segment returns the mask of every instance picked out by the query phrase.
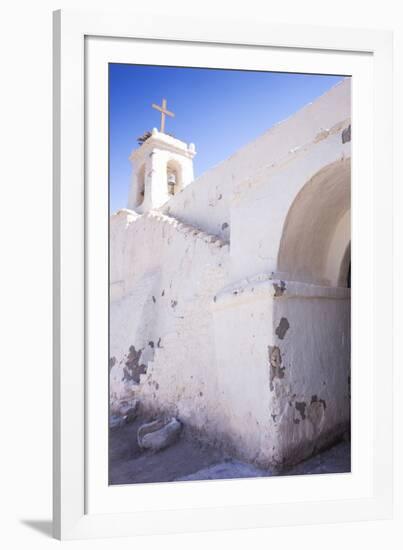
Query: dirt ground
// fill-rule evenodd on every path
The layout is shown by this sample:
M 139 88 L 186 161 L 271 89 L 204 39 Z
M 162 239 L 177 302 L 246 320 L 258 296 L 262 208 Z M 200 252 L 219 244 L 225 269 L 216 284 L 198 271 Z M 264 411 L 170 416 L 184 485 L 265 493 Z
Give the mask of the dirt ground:
M 140 425 L 145 422 L 145 418 L 138 418 L 132 423 L 110 431 L 109 483 L 113 485 L 123 484 L 193 480 L 225 479 L 251 477 L 265 477 L 274 475 L 271 471 L 258 469 L 252 465 L 243 463 L 225 455 L 219 450 L 200 443 L 187 437 L 180 437 L 174 445 L 156 453 L 140 450 L 137 441 L 137 431 Z M 350 442 L 342 442 L 330 449 L 313 457 L 286 471 L 282 475 L 319 474 L 350 472 Z
M 139 418 L 130 424 L 110 431 L 109 450 L 109 484 L 143 483 L 154 482 L 173 481 L 224 460 L 223 455 L 217 450 L 182 437 L 173 445 L 156 453 L 140 450 L 137 441 L 137 429 L 145 422 L 145 418 Z

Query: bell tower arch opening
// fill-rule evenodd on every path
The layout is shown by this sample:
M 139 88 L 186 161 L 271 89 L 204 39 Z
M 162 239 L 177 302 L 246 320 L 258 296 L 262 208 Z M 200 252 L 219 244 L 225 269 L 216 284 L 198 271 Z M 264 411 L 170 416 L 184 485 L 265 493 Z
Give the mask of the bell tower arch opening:
M 143 163 L 137 173 L 137 180 L 136 207 L 141 206 L 144 200 L 145 192 L 145 163 Z
M 167 164 L 167 179 L 168 195 L 172 196 L 178 193 L 182 188 L 182 172 L 180 164 L 174 160 L 169 160 Z

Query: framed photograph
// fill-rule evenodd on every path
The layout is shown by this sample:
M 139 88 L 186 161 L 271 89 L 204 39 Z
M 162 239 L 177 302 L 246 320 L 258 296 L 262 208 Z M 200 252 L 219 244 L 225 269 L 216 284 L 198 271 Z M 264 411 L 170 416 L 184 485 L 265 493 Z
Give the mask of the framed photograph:
M 393 292 L 379 285 L 386 266 L 392 264 L 391 127 L 392 36 L 389 32 L 275 25 L 262 21 L 148 17 L 135 13 L 82 13 L 59 11 L 54 16 L 54 536 L 65 539 L 388 518 L 392 512 L 392 351 L 389 345 Z

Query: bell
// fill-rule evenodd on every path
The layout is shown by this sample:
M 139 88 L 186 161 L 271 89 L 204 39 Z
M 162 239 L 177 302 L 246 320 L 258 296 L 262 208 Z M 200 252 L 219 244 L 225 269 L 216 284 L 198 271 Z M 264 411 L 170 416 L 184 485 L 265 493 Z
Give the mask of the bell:
M 175 193 L 176 180 L 176 176 L 174 172 L 170 172 L 169 174 L 168 172 L 168 188 L 169 194 L 174 195 Z

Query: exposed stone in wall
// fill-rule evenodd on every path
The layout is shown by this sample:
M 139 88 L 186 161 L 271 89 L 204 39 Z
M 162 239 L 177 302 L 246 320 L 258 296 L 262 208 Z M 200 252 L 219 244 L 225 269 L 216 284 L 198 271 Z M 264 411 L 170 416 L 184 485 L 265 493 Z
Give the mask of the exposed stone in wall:
M 315 396 L 313 396 L 310 404 L 307 409 L 307 416 L 311 422 L 315 433 L 320 429 L 323 422 L 326 410 L 326 403 L 323 399 L 319 399 Z
M 279 283 L 276 282 L 272 284 L 275 292 L 274 295 L 276 297 L 280 297 L 284 294 L 286 287 L 285 283 L 284 281 L 280 281 Z
M 140 358 L 143 350 L 136 350 L 132 344 L 129 349 L 129 353 L 123 369 L 123 381 L 128 382 L 132 382 L 136 384 L 140 383 L 140 375 L 146 373 L 147 369 L 146 365 L 140 363 Z
M 277 378 L 279 379 L 284 378 L 285 367 L 282 367 L 282 359 L 280 349 L 278 346 L 268 346 L 269 361 L 270 367 L 270 390 L 273 391 L 274 387 L 273 381 Z
M 326 409 L 326 401 L 322 399 L 318 399 L 317 395 L 312 395 L 311 400 L 311 405 L 315 403 L 318 403 L 323 406 L 324 409 Z
M 279 324 L 276 329 L 275 332 L 277 336 L 281 339 L 285 339 L 284 338 L 290 326 L 287 318 L 283 317 L 282 317 Z
M 300 414 L 302 420 L 305 420 L 306 416 L 305 414 L 306 406 L 306 402 L 302 401 L 303 402 L 297 402 L 299 401 L 295 402 L 295 407 L 296 409 Z

